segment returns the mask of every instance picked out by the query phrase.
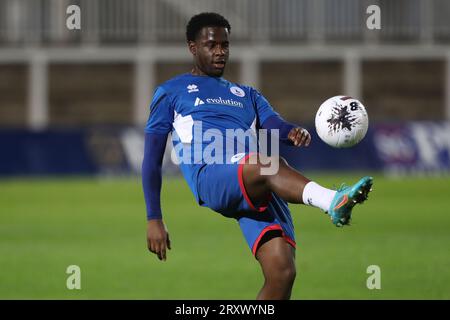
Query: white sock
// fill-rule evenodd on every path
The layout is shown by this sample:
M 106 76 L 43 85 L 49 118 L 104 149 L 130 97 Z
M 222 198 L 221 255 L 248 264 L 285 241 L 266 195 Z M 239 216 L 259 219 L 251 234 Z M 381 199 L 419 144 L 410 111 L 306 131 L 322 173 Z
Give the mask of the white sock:
M 328 211 L 332 201 L 336 193 L 336 191 L 325 188 L 314 182 L 311 181 L 305 185 L 302 196 L 303 202 L 306 205 L 314 206 L 323 210 L 324 211 Z

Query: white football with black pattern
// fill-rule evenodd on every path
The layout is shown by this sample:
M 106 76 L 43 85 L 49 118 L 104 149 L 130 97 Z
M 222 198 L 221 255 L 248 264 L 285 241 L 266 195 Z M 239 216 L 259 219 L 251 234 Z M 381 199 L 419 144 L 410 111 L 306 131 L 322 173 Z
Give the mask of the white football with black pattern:
M 358 100 L 348 96 L 334 96 L 322 103 L 317 112 L 315 119 L 316 132 L 323 141 L 329 145 L 336 148 L 346 148 L 354 146 L 360 142 L 365 136 L 368 130 L 369 121 L 367 112 L 363 104 Z

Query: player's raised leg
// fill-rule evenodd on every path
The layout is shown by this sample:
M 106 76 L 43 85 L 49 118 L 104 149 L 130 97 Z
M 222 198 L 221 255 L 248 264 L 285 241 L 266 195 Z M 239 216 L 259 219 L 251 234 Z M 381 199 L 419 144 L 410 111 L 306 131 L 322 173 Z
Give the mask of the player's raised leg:
M 263 300 L 289 299 L 291 294 L 292 289 L 296 275 L 295 256 L 295 249 L 290 245 L 281 237 L 274 237 L 260 246 L 256 253 L 256 257 L 261 266 L 264 277 L 264 284 L 256 299 Z
M 310 205 L 321 209 L 329 214 L 333 223 L 337 226 L 345 225 L 350 223 L 353 206 L 358 203 L 362 203 L 367 197 L 371 189 L 373 181 L 372 177 L 364 177 L 352 186 L 342 188 L 337 191 L 325 188 L 310 180 L 288 165 L 286 161 L 282 158 L 275 157 L 265 158 L 258 154 L 252 154 L 243 165 L 243 180 L 248 195 L 254 203 L 260 203 L 265 201 L 272 191 L 287 202 Z M 279 161 L 279 169 L 276 173 L 269 175 L 262 174 L 262 168 L 268 167 L 271 161 Z

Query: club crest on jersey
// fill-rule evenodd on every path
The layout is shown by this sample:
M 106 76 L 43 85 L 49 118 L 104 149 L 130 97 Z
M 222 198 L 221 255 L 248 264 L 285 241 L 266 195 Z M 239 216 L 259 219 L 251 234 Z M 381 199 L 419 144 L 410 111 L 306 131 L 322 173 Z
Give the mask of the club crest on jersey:
M 198 88 L 197 85 L 193 84 L 189 84 L 186 88 L 188 89 L 188 93 L 197 92 L 200 90 Z
M 245 92 L 240 88 L 236 86 L 232 86 L 234 87 L 230 87 L 230 92 L 239 97 L 243 97 L 245 96 Z

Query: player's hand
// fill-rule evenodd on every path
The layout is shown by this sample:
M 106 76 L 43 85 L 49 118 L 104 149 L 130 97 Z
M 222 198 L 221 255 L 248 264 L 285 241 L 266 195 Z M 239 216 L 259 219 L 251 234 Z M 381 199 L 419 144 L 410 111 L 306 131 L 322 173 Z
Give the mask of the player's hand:
M 166 254 L 166 250 L 171 248 L 168 231 L 165 225 L 161 219 L 153 219 L 148 221 L 147 230 L 147 244 L 149 251 L 156 254 L 160 260 L 166 261 Z
M 293 145 L 298 147 L 303 146 L 308 147 L 311 141 L 311 136 L 309 132 L 305 129 L 300 127 L 292 128 L 288 135 L 288 139 L 293 143 Z

